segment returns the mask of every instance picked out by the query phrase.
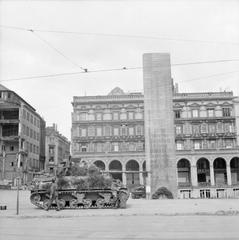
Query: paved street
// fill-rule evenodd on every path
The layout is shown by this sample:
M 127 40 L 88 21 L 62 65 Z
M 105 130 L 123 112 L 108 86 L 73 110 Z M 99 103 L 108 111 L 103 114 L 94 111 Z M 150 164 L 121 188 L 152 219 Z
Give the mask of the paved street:
M 231 199 L 225 200 L 221 199 L 169 200 L 135 200 L 129 199 L 127 209 L 106 209 L 74 210 L 63 210 L 59 212 L 52 210 L 47 212 L 36 208 L 29 202 L 29 191 L 20 191 L 20 214 L 16 217 L 16 191 L 0 191 L 0 201 L 1 205 L 7 204 L 8 209 L 5 211 L 0 211 L 0 239 L 8 240 L 23 239 L 42 239 L 40 240 L 50 239 L 151 239 L 238 239 L 239 233 L 239 199 Z
M 53 240 L 58 239 L 90 239 L 94 240 L 99 239 L 210 239 L 238 239 L 239 233 L 239 216 L 118 216 L 114 216 L 70 217 L 65 218 L 60 216 L 58 217 L 44 218 L 40 217 L 32 218 L 1 218 L 0 223 L 1 228 L 0 239 L 7 240 L 29 240 L 35 239 L 44 240 L 49 239 Z

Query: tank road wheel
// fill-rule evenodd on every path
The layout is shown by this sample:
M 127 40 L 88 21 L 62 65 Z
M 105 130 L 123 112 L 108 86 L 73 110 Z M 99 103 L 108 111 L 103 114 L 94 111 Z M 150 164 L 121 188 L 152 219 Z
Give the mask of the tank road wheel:
M 30 197 L 32 203 L 35 204 L 40 202 L 41 198 L 40 194 L 35 194 Z
M 46 210 L 48 207 L 50 203 L 50 199 L 44 199 L 43 204 L 43 208 Z
M 100 209 L 104 207 L 104 203 L 105 203 L 104 199 L 103 199 L 100 198 L 96 200 L 96 204 L 97 208 L 98 208 Z
M 83 202 L 84 208 L 90 208 L 92 204 L 92 201 L 89 199 L 84 199 Z
M 60 199 L 58 200 L 60 208 L 63 209 L 65 206 L 66 205 L 66 201 L 64 199 Z
M 78 204 L 78 203 L 77 199 L 71 199 L 70 202 L 70 208 L 77 208 Z

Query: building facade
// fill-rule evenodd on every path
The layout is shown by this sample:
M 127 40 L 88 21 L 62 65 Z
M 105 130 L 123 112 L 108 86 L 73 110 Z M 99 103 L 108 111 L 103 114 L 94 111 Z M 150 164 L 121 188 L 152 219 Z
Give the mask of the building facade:
M 25 184 L 30 182 L 35 172 L 42 170 L 43 165 L 39 162 L 44 161 L 44 151 L 39 151 L 42 147 L 42 143 L 40 140 L 44 134 L 44 121 L 32 106 L 29 104 L 17 94 L 1 85 L 0 86 L 0 143 L 1 159 L 0 163 L 1 171 L 1 179 L 15 184 L 17 176 L 20 176 L 21 182 Z M 42 127 L 39 123 L 43 123 Z
M 230 92 L 184 93 L 174 92 L 173 99 L 173 104 L 175 131 L 176 162 L 177 170 L 178 197 L 184 198 L 195 197 L 233 197 L 239 194 L 239 113 L 239 99 Z M 96 96 L 74 97 L 72 103 L 73 107 L 72 120 L 72 156 L 75 161 L 84 160 L 88 162 L 94 163 L 103 170 L 111 173 L 114 178 L 118 178 L 130 188 L 140 184 L 145 184 L 147 175 L 145 156 L 144 115 L 144 97 L 142 93 L 124 93 L 120 88 L 115 88 L 107 96 Z
M 51 172 L 49 173 L 54 173 L 59 165 L 63 162 L 65 162 L 69 161 L 70 155 L 70 143 L 67 139 L 66 137 L 65 137 L 57 131 L 57 127 L 54 123 L 53 126 L 46 127 L 45 150 L 46 148 L 46 158 L 45 167 L 46 171 Z

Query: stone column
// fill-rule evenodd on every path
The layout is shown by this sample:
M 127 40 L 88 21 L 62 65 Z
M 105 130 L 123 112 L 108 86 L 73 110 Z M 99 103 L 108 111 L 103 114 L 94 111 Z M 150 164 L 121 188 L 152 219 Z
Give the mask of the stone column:
M 126 185 L 127 183 L 126 175 L 126 171 L 125 164 L 122 164 L 122 181 L 123 185 Z
M 229 164 L 228 162 L 226 166 L 227 179 L 227 183 L 230 187 L 232 185 L 231 174 L 230 162 Z
M 105 164 L 105 172 L 109 172 L 109 163 L 107 161 Z
M 197 170 L 197 169 L 196 165 L 191 165 L 191 180 L 192 186 L 198 186 Z
M 211 186 L 215 186 L 215 182 L 214 171 L 213 164 L 210 164 L 210 178 Z
M 171 72 L 170 55 L 167 53 L 147 53 L 143 55 L 143 67 L 144 89 L 145 139 L 146 168 L 150 173 L 149 178 L 148 176 L 146 189 L 150 191 L 150 196 L 160 187 L 166 187 L 176 198 L 177 192 L 176 167 L 174 125 L 173 102 L 173 82 L 171 76 Z
M 143 185 L 144 184 L 143 175 L 143 169 L 142 164 L 139 164 L 139 179 L 140 185 Z

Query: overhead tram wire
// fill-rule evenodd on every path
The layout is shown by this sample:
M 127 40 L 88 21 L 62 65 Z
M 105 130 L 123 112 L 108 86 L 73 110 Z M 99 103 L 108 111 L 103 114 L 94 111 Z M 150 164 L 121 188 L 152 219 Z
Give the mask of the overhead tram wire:
M 59 54 L 69 62 L 75 66 L 79 68 L 80 68 L 86 72 L 87 70 L 87 69 L 82 67 L 73 61 L 68 57 L 64 54 L 58 49 L 51 44 L 51 43 L 47 41 L 38 34 L 33 30 L 29 30 L 29 32 L 30 32 L 34 35 L 40 40 L 46 44 L 47 46 L 51 48 Z
M 92 73 L 108 72 L 117 71 L 121 71 L 136 70 L 144 68 L 142 67 L 122 67 L 122 68 L 102 69 L 95 70 L 91 70 L 76 72 L 68 72 L 64 73 L 50 74 L 34 76 L 25 77 L 6 79 L 0 79 L 0 82 L 16 81 L 21 80 L 35 79 L 44 78 L 55 77 L 66 76 L 83 74 Z M 179 63 L 171 64 L 171 67 L 183 66 L 201 64 L 221 63 L 224 62 L 235 62 L 235 61 L 239 62 L 239 59 L 227 59 L 223 60 L 206 61 L 198 62 L 200 61 L 195 62 Z M 219 73 L 219 75 L 224 74 L 224 75 L 234 73 L 239 72 L 239 71 L 233 71 L 231 72 L 223 73 Z
M 107 37 L 113 37 L 126 38 L 145 39 L 159 40 L 166 41 L 186 42 L 192 42 L 206 44 L 217 44 L 222 45 L 220 44 L 233 45 L 239 45 L 239 42 L 216 41 L 204 40 L 187 39 L 181 38 L 173 38 L 161 36 L 156 36 L 136 35 L 118 34 L 104 33 L 84 32 L 72 31 L 54 30 L 34 29 L 30 29 L 21 27 L 2 25 L 0 25 L 0 27 L 5 28 L 7 28 L 15 30 L 28 31 L 41 32 L 50 33 L 65 34 L 84 35 L 92 36 Z

